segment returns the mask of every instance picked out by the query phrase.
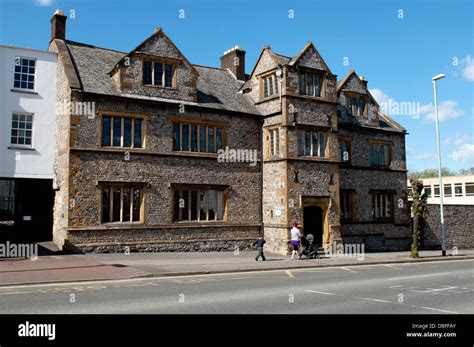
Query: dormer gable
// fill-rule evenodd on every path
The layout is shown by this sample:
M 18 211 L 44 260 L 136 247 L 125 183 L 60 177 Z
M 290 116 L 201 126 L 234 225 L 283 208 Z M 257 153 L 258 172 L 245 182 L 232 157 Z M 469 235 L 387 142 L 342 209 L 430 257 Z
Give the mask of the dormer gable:
M 110 72 L 112 78 L 115 86 L 121 93 L 125 93 L 167 98 L 179 100 L 192 101 L 197 101 L 197 84 L 198 72 L 168 37 L 161 28 L 157 28 L 154 33 L 141 43 L 137 47 L 121 58 Z
M 337 87 L 339 113 L 342 117 L 347 119 L 352 118 L 357 118 L 360 122 L 372 125 L 377 125 L 378 121 L 379 105 L 370 93 L 367 86 L 368 82 L 364 77 L 358 76 L 355 70 L 351 69 L 344 79 L 338 82 Z
M 328 66 L 312 42 L 313 41 L 309 41 L 299 53 L 289 63 L 290 66 L 297 66 L 305 68 L 321 70 L 328 72 L 331 76 L 332 74 Z

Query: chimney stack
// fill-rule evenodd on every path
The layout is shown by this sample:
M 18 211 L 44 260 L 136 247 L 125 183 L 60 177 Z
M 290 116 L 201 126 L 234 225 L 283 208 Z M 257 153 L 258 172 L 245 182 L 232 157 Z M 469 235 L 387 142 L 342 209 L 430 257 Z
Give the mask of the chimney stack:
M 51 23 L 51 41 L 55 39 L 65 40 L 66 30 L 66 21 L 67 17 L 64 14 L 63 10 L 59 9 L 57 9 L 50 21 Z
M 224 52 L 224 55 L 220 58 L 221 62 L 221 68 L 230 70 L 238 80 L 245 81 L 245 52 L 240 46 L 236 46 Z

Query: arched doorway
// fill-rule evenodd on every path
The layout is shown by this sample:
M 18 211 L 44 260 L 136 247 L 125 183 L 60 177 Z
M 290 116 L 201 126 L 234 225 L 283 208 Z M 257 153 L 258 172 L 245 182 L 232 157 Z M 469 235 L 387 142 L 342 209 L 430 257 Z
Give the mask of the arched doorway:
M 323 242 L 323 232 L 324 228 L 323 227 L 324 223 L 323 214 L 323 208 L 316 206 L 306 206 L 303 210 L 303 230 L 305 235 L 309 234 L 313 234 L 316 245 L 322 246 Z

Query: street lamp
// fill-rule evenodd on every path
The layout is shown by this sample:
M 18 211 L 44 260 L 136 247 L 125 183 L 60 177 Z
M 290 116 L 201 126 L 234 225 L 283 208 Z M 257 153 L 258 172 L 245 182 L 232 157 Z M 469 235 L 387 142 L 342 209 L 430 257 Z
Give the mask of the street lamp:
M 440 222 L 441 236 L 442 256 L 446 256 L 445 233 L 444 215 L 443 210 L 444 187 L 442 183 L 442 175 L 441 168 L 442 170 L 441 160 L 440 139 L 439 122 L 438 115 L 437 98 L 436 85 L 436 81 L 445 77 L 445 74 L 438 74 L 432 78 L 433 85 L 434 91 L 434 106 L 436 126 L 437 143 L 438 163 L 438 171 L 439 183 L 440 195 L 439 193 L 440 199 Z

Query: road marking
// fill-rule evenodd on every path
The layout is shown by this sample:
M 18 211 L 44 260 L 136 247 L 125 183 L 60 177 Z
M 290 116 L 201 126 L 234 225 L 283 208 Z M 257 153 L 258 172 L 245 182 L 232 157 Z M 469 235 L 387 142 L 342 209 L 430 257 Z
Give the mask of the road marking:
M 19 294 L 34 293 L 31 291 L 17 291 L 19 292 L 14 292 L 0 293 L 0 295 L 10 295 Z
M 458 287 L 454 287 L 452 286 L 450 287 L 441 288 L 437 289 L 431 288 L 426 288 L 429 290 L 409 290 L 411 291 L 421 293 L 430 293 L 442 291 L 446 290 L 455 289 Z
M 458 314 L 458 312 L 450 311 L 446 310 L 438 309 L 427 307 L 412 305 L 410 306 L 415 307 L 429 310 L 441 312 L 454 314 Z
M 331 293 L 319 291 L 310 290 L 306 290 L 304 291 L 314 293 L 321 294 L 335 296 L 342 296 L 344 295 L 333 293 Z
M 411 279 L 417 279 L 425 277 L 429 277 L 438 276 L 449 275 L 453 273 L 451 272 L 444 272 L 446 273 L 441 273 L 422 275 L 411 276 L 392 278 L 387 279 L 390 281 L 400 280 Z
M 402 268 L 398 267 L 388 264 L 384 264 L 385 267 L 394 268 L 395 269 L 402 270 Z
M 289 276 L 287 277 L 294 278 L 294 275 L 290 272 L 292 271 L 286 270 L 285 273 Z
M 358 271 L 356 271 L 347 267 L 340 267 L 341 269 L 354 273 L 358 273 Z
M 204 277 L 215 276 L 228 276 L 232 273 L 216 273 L 212 274 L 179 275 L 178 275 L 149 278 L 151 277 L 127 278 L 123 279 L 93 280 L 84 281 L 66 282 L 41 283 L 39 284 L 21 284 L 6 286 L 0 286 L 0 289 L 36 288 L 41 287 L 67 286 L 76 285 L 107 283 L 113 283 L 130 282 L 166 280 L 176 278 Z M 454 259 L 447 261 L 429 261 L 416 263 L 410 262 L 411 263 L 404 262 L 398 263 L 394 262 L 394 264 L 405 266 L 403 265 L 422 265 L 434 263 L 443 263 L 466 262 L 473 262 L 473 259 Z M 250 274 L 258 276 L 259 273 L 263 273 L 282 272 L 280 268 L 275 270 L 251 271 L 243 271 L 238 274 Z M 380 264 L 367 264 L 363 265 L 351 265 L 351 267 L 363 267 L 380 266 Z M 328 266 L 327 269 L 334 269 L 339 267 Z M 419 278 L 423 276 L 414 276 L 414 278 Z M 308 267 L 308 269 L 316 269 L 314 268 Z M 316 268 L 321 270 L 326 268 Z M 390 280 L 396 280 L 395 278 Z
M 361 299 L 365 300 L 378 302 L 389 303 L 395 304 L 395 302 L 389 301 L 378 299 L 369 298 L 361 297 L 355 297 L 353 298 Z

